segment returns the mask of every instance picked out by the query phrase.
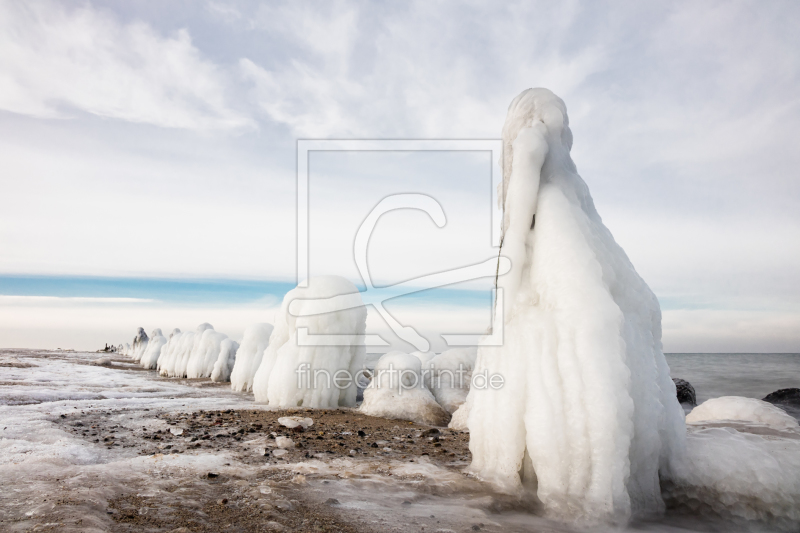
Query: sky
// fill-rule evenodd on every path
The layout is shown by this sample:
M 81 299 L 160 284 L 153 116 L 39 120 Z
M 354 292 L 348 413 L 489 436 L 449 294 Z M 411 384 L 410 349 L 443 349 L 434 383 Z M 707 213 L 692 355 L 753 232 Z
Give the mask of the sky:
M 250 322 L 272 321 L 284 293 L 296 282 L 297 141 L 303 139 L 498 139 L 509 101 L 527 87 L 548 87 L 566 101 L 574 141 L 572 156 L 605 222 L 662 305 L 665 352 L 800 352 L 800 90 L 800 5 L 791 1 L 757 2 L 350 2 L 92 1 L 31 2 L 0 0 L 0 346 L 89 349 L 131 340 L 137 328 L 190 329 L 205 321 L 236 338 Z M 434 196 L 447 214 L 447 226 L 438 229 L 424 213 L 409 211 L 384 214 L 370 240 L 369 267 L 376 280 L 388 284 L 492 258 L 490 210 L 493 161 L 483 152 L 314 152 L 309 158 L 309 219 L 310 273 L 342 275 L 361 284 L 353 258 L 353 236 L 369 210 L 385 195 L 413 191 Z M 485 280 L 422 297 L 402 297 L 393 304 L 402 320 L 421 321 L 432 336 L 442 331 L 476 332 L 489 324 Z M 370 327 L 381 329 L 380 319 L 371 312 Z

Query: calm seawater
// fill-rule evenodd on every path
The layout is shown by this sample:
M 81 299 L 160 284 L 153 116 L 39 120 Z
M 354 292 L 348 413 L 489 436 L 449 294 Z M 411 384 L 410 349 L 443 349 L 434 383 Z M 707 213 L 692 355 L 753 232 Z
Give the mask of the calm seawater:
M 761 399 L 773 391 L 784 388 L 800 388 L 800 354 L 690 354 L 666 354 L 666 358 L 671 370 L 671 377 L 684 379 L 692 384 L 696 391 L 698 404 L 708 399 L 723 396 L 741 396 Z

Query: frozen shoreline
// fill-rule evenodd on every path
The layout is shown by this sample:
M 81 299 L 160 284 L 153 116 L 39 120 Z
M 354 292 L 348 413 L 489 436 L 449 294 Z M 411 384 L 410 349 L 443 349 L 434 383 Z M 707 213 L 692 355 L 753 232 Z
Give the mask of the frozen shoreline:
M 166 379 L 121 358 L 113 358 L 109 367 L 92 365 L 96 353 L 40 352 L 29 350 L 0 350 L 0 418 L 3 429 L 0 451 L 0 529 L 11 531 L 43 530 L 72 531 L 309 531 L 474 531 L 574 531 L 569 526 L 553 523 L 531 514 L 531 505 L 496 493 L 461 471 L 470 461 L 467 435 L 441 429 L 436 443 L 422 425 L 367 416 L 350 409 L 301 411 L 295 414 L 313 418 L 314 426 L 299 434 L 277 425 L 277 418 L 287 413 L 255 404 L 252 397 L 206 379 Z M 703 531 L 716 526 L 695 515 L 670 512 L 654 522 L 633 522 L 626 531 Z M 272 432 L 292 438 L 297 446 L 276 458 Z M 726 531 L 736 531 L 735 525 L 725 523 Z

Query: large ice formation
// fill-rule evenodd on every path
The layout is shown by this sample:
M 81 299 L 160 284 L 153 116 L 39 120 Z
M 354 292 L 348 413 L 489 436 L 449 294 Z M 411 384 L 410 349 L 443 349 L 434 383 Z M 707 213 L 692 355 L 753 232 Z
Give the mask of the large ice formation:
M 136 335 L 133 341 L 131 352 L 129 354 L 134 360 L 138 362 L 140 360 L 146 349 L 149 339 L 143 327 L 139 327 Z
M 758 399 L 732 396 L 709 399 L 693 410 L 686 418 L 686 422 L 696 424 L 705 422 L 726 421 L 740 421 L 763 425 L 781 430 L 790 429 L 800 429 L 799 425 L 797 420 L 778 407 Z
M 236 354 L 239 348 L 239 344 L 232 339 L 226 338 L 220 344 L 220 349 L 218 357 L 213 366 L 210 376 L 212 381 L 221 382 L 226 382 L 230 380 L 231 372 L 235 364 Z
M 213 330 L 213 326 L 204 322 L 198 326 L 194 332 L 188 332 L 180 333 L 180 331 L 174 332 L 164 348 L 164 354 L 159 362 L 158 369 L 160 374 L 167 377 L 186 377 L 188 364 L 193 353 L 199 353 L 200 344 L 202 339 L 202 334 L 208 330 Z
M 274 328 L 270 323 L 257 323 L 249 326 L 245 329 L 242 342 L 236 354 L 234 365 L 230 375 L 231 386 L 234 391 L 251 391 L 253 384 L 253 379 L 261 363 L 265 350 L 269 344 L 269 340 Z
M 224 333 L 217 332 L 212 328 L 204 330 L 199 336 L 199 340 L 194 343 L 193 348 L 186 366 L 186 377 L 193 378 L 210 377 L 220 354 L 221 344 L 224 340 L 228 338 Z
M 167 343 L 167 339 L 162 334 L 161 329 L 156 328 L 152 333 L 144 353 L 141 358 L 140 363 L 141 366 L 146 369 L 156 369 L 157 365 L 163 346 Z
M 253 381 L 253 390 L 256 401 L 265 402 L 272 406 L 291 407 L 334 408 L 338 406 L 355 406 L 357 392 L 355 375 L 360 370 L 365 357 L 363 340 L 366 324 L 366 312 L 357 289 L 352 283 L 338 276 L 322 276 L 310 279 L 307 288 L 298 287 L 290 291 L 285 297 L 267 348 Z M 330 304 L 339 301 L 347 304 L 346 308 L 334 311 Z
M 623 521 L 633 513 L 659 512 L 664 506 L 659 485 L 659 472 L 668 476 L 686 441 L 683 416 L 662 350 L 660 309 L 658 301 L 600 219 L 587 188 L 570 157 L 572 138 L 564 102 L 547 89 L 528 89 L 511 102 L 503 131 L 503 236 L 501 254 L 511 259 L 511 271 L 497 282 L 506 304 L 495 312 L 502 313 L 504 346 L 480 346 L 474 373 L 500 374 L 505 380 L 502 388 L 472 386 L 468 399 L 472 472 L 506 491 L 528 490 L 536 494 L 548 515 Z
M 162 347 L 160 356 L 158 360 L 156 368 L 161 376 L 169 376 L 169 369 L 173 366 L 182 333 L 179 328 L 175 328 L 171 333 L 166 344 Z
M 426 385 L 422 371 L 420 358 L 414 354 L 393 351 L 382 356 L 375 367 L 372 380 L 364 391 L 364 399 L 359 409 L 367 415 L 395 419 L 407 420 L 430 425 L 445 426 L 451 417 L 436 401 Z
M 697 429 L 690 426 L 687 441 L 686 465 L 682 470 L 682 475 L 665 480 L 663 493 L 670 507 L 707 517 L 716 515 L 728 520 L 745 521 L 757 520 L 769 524 L 772 531 L 797 531 L 800 526 L 800 432 L 790 431 L 761 435 L 750 432 L 764 432 L 763 425 L 753 426 L 749 432 L 745 425 L 739 424 L 739 430 L 723 427 Z M 762 531 L 766 529 L 751 525 L 741 530 Z

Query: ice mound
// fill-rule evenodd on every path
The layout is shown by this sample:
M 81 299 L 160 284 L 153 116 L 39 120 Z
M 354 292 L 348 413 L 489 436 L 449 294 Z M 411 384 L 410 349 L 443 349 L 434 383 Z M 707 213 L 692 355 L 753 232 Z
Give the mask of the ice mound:
M 217 360 L 214 365 L 210 376 L 212 381 L 221 382 L 226 382 L 230 380 L 231 372 L 235 364 L 237 350 L 239 349 L 239 344 L 231 339 L 227 338 L 220 343 L 220 351 Z
M 765 522 L 778 529 L 796 532 L 800 526 L 800 441 L 796 438 L 784 438 L 751 434 L 726 428 L 690 429 L 687 441 L 686 467 L 681 475 L 665 481 L 663 492 L 669 506 L 705 516 L 714 515 L 727 519 Z
M 502 375 L 505 384 L 499 388 L 472 386 L 467 400 L 472 472 L 507 493 L 528 490 L 536 494 L 548 516 L 622 522 L 633 514 L 661 511 L 664 507 L 659 485 L 660 474 L 668 477 L 686 442 L 683 416 L 661 347 L 661 310 L 656 298 L 598 216 L 588 189 L 571 159 L 572 136 L 564 102 L 547 89 L 528 89 L 515 98 L 510 106 L 503 130 L 503 236 L 501 254 L 511 260 L 511 271 L 497 281 L 505 299 L 502 311 L 504 346 L 480 346 L 474 372 Z
M 721 421 L 737 421 L 748 422 L 763 425 L 780 430 L 800 430 L 800 425 L 796 419 L 788 414 L 783 410 L 771 404 L 758 399 L 732 396 L 709 399 L 692 410 L 686 417 L 686 422 L 694 424 L 706 422 Z
M 450 416 L 436 401 L 425 385 L 421 370 L 421 360 L 414 355 L 397 351 L 393 351 L 382 356 L 375 367 L 372 380 L 364 391 L 364 399 L 359 410 L 367 415 L 394 419 L 407 420 L 422 424 L 441 426 L 447 425 Z
M 194 332 L 188 332 L 180 333 L 180 331 L 174 332 L 164 348 L 163 362 L 159 360 L 159 374 L 166 377 L 187 377 L 187 368 L 193 352 L 198 352 L 203 333 L 208 330 L 213 330 L 213 326 L 207 323 L 203 323 L 198 326 Z
M 357 392 L 355 375 L 360 370 L 365 357 L 363 340 L 366 324 L 366 310 L 355 285 L 343 278 L 335 276 L 323 276 L 310 279 L 307 288 L 296 287 L 285 296 L 261 364 L 254 377 L 253 386 L 256 402 L 267 402 L 270 406 L 291 407 L 334 408 L 338 406 L 355 406 Z M 328 336 L 318 346 L 312 337 L 301 344 L 298 340 L 306 335 Z M 331 305 L 337 302 L 347 303 L 347 308 L 333 312 Z M 341 378 L 339 387 L 333 382 L 337 376 Z M 339 345 L 330 345 L 334 339 Z
M 140 365 L 146 369 L 156 369 L 161 352 L 161 350 L 167 342 L 167 340 L 163 335 L 161 329 L 157 328 L 152 333 L 146 349 L 140 360 Z
M 179 328 L 175 328 L 171 333 L 166 343 L 162 348 L 156 367 L 160 375 L 165 376 L 169 376 L 169 372 L 174 366 L 174 362 L 176 358 L 177 351 L 182 333 Z
M 221 351 L 221 343 L 228 338 L 226 334 L 216 331 L 211 327 L 202 331 L 199 336 L 199 340 L 193 344 L 193 349 L 189 357 L 186 367 L 186 377 L 193 379 L 195 378 L 210 377 Z
M 143 328 L 139 326 L 137 334 L 134 339 L 131 351 L 129 354 L 134 360 L 139 362 L 146 349 L 149 339 Z
M 453 414 L 465 402 L 470 386 L 473 369 L 478 351 L 474 348 L 453 348 L 435 356 L 429 363 L 432 370 L 428 383 L 429 388 L 438 404 L 446 410 L 449 414 Z M 423 370 L 427 366 L 423 364 Z
M 236 354 L 235 361 L 230 377 L 232 389 L 236 391 L 251 391 L 253 384 L 253 378 L 261 363 L 265 350 L 269 344 L 269 340 L 274 328 L 270 323 L 256 323 L 245 328 L 243 340 Z

